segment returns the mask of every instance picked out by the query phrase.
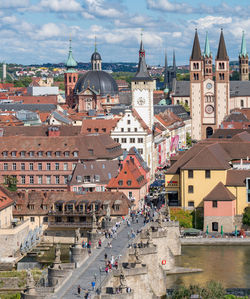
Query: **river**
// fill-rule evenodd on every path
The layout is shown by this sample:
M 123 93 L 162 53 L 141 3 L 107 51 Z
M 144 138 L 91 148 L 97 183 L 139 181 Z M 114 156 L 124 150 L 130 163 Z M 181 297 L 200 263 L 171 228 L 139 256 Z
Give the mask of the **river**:
M 167 277 L 167 288 L 173 288 L 177 286 L 183 285 L 187 286 L 191 284 L 198 284 L 202 285 L 211 280 L 220 281 L 225 288 L 250 288 L 250 246 L 182 246 L 182 255 L 176 258 L 176 265 L 178 266 L 190 268 L 202 268 L 204 272 L 191 274 L 169 275 Z

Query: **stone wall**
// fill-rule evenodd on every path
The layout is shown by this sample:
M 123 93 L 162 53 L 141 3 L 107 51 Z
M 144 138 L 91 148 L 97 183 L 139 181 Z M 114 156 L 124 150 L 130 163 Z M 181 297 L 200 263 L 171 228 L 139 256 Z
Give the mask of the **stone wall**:
M 234 216 L 205 216 L 204 219 L 204 231 L 206 231 L 208 225 L 208 230 L 209 232 L 213 232 L 212 228 L 212 224 L 213 222 L 217 222 L 218 224 L 218 232 L 221 232 L 221 226 L 223 226 L 223 232 L 225 233 L 229 233 L 235 230 L 234 223 Z

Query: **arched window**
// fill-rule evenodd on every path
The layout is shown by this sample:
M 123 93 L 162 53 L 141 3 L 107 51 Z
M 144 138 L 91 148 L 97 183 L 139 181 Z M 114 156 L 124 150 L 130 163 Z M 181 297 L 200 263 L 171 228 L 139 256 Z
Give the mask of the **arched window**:
M 71 76 L 69 76 L 69 81 L 71 84 Z
M 206 130 L 206 138 L 208 138 L 213 135 L 213 129 L 211 127 L 207 127 Z

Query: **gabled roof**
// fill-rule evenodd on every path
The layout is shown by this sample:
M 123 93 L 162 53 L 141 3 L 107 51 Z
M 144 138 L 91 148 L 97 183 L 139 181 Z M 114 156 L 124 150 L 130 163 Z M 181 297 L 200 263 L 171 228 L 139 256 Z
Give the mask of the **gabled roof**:
M 10 192 L 9 192 L 2 187 L 0 187 L 0 211 L 4 210 L 5 209 L 14 204 L 14 203 L 13 199 L 9 196 Z
M 203 200 L 206 201 L 232 201 L 236 199 L 234 195 L 226 188 L 222 182 L 219 182 L 212 190 Z
M 116 177 L 111 179 L 108 184 L 107 187 L 109 189 L 139 189 L 143 187 L 147 182 L 145 178 L 141 173 L 134 162 L 131 160 L 127 160 L 122 163 L 122 168 L 119 173 Z M 118 182 L 122 182 L 122 184 L 120 183 Z
M 229 186 L 241 186 L 245 187 L 246 185 L 246 178 L 250 178 L 250 170 L 240 170 L 232 169 L 227 172 L 226 185 Z
M 150 134 L 152 133 L 151 129 L 149 128 L 140 116 L 135 109 L 130 110 L 132 111 L 132 115 L 138 120 L 140 124 L 147 133 Z
M 113 130 L 115 127 L 119 119 L 117 118 L 115 119 L 86 119 L 82 120 L 81 134 L 99 133 L 102 134 L 110 134 L 111 130 Z
M 140 164 L 147 173 L 148 171 L 149 173 L 150 169 L 147 165 L 147 164 L 143 159 L 141 155 L 135 147 L 131 147 L 128 153 L 129 156 L 136 156 L 137 159 Z
M 228 58 L 225 42 L 224 37 L 223 30 L 221 30 L 220 38 L 217 54 L 216 59 L 219 60 L 229 60 L 229 56 Z
M 201 52 L 199 40 L 198 36 L 197 29 L 195 31 L 195 35 L 193 45 L 192 51 L 191 55 L 190 60 L 195 60 L 193 61 L 200 60 L 201 60 Z

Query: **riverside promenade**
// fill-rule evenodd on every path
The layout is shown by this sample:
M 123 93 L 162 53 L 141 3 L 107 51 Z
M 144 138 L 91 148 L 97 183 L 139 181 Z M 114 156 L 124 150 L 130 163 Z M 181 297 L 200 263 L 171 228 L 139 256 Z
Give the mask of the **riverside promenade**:
M 249 237 L 245 238 L 239 238 L 241 237 L 235 238 L 237 237 L 225 238 L 213 238 L 195 237 L 191 237 L 185 238 L 185 237 L 180 239 L 181 241 L 181 245 L 184 246 L 201 245 L 209 246 L 209 245 L 213 246 L 217 246 L 230 245 L 235 246 L 233 245 L 249 246 L 250 244 L 250 239 Z
M 78 268 L 74 270 L 71 276 L 62 286 L 59 290 L 50 297 L 52 299 L 65 299 L 80 298 L 77 293 L 77 288 L 79 284 L 83 290 L 92 290 L 91 289 L 91 282 L 96 279 L 96 289 L 100 285 L 100 281 L 104 280 L 107 274 L 103 271 L 105 267 L 105 263 L 104 256 L 105 252 L 108 256 L 109 261 L 112 256 L 116 257 L 123 254 L 128 246 L 130 240 L 128 235 L 131 235 L 131 230 L 132 228 L 135 232 L 143 226 L 143 217 L 139 216 L 139 223 L 131 223 L 129 228 L 126 223 L 122 224 L 117 234 L 117 238 L 111 240 L 112 248 L 107 248 L 108 239 L 104 241 L 101 248 L 95 249 L 93 247 L 91 256 L 87 259 L 85 263 Z M 81 298 L 83 298 L 83 291 L 81 293 Z M 100 273 L 100 269 L 102 270 Z

